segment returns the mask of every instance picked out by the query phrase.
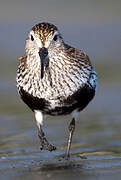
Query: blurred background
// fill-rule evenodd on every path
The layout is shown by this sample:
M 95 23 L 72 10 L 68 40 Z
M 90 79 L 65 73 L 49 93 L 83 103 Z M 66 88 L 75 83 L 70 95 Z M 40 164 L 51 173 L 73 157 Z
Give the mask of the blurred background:
M 100 152 L 103 160 L 105 153 L 110 153 L 111 157 L 115 154 L 117 157 L 121 152 L 121 93 L 121 0 L 103 0 L 99 1 L 95 0 L 43 0 L 24 0 L 19 1 L 11 0 L 1 0 L 0 3 L 0 147 L 1 167 L 2 169 L 7 168 L 10 164 L 13 168 L 13 158 L 20 156 L 21 161 L 15 161 L 19 166 L 23 166 L 24 155 L 26 155 L 26 159 L 35 159 L 39 157 L 50 158 L 52 155 L 46 152 L 39 152 L 39 143 L 37 137 L 37 131 L 33 115 L 26 105 L 21 101 L 17 93 L 16 84 L 16 76 L 17 66 L 19 61 L 18 58 L 24 54 L 25 40 L 30 29 L 37 23 L 43 22 L 43 21 L 56 24 L 64 38 L 65 42 L 77 48 L 84 50 L 89 56 L 94 67 L 98 74 L 98 79 L 99 83 L 97 93 L 95 98 L 89 105 L 80 115 L 74 139 L 74 144 L 76 144 L 72 152 L 79 154 L 83 152 L 89 153 Z M 67 135 L 68 135 L 67 127 L 69 123 L 70 117 L 48 117 L 45 123 L 45 130 L 52 141 L 59 146 L 58 151 L 55 152 L 54 156 L 63 154 L 66 144 Z

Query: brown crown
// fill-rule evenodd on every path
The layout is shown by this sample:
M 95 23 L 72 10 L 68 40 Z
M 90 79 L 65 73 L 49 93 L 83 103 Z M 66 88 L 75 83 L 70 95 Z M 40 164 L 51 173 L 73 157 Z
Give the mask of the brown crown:
M 36 24 L 32 29 L 34 32 L 35 33 L 39 35 L 40 37 L 41 38 L 49 36 L 52 34 L 54 34 L 54 32 L 58 30 L 56 26 L 52 24 L 43 22 L 43 23 Z

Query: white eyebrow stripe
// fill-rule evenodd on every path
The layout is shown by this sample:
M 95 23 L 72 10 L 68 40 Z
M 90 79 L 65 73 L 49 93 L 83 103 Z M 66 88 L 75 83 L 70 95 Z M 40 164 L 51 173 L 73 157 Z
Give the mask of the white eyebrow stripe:
M 51 38 L 51 41 L 55 35 L 59 35 L 59 33 L 60 32 L 56 31 Z
M 55 35 L 59 35 L 59 32 L 57 30 L 49 39 L 46 43 L 45 41 L 45 48 L 48 48 L 50 44 L 50 43 L 53 39 Z
M 32 35 L 37 44 L 38 47 L 41 48 L 43 47 L 41 40 L 36 36 L 35 35 L 32 29 L 30 32 L 30 35 Z
M 30 35 L 32 35 L 36 42 L 38 47 L 41 48 L 44 46 L 43 45 L 40 39 L 35 35 L 33 30 L 31 30 L 30 33 Z M 53 35 L 49 37 L 51 38 L 47 39 L 49 40 L 45 42 L 45 46 L 43 47 L 47 48 L 49 47 L 50 43 L 53 39 L 55 35 L 60 35 L 58 31 L 55 31 Z

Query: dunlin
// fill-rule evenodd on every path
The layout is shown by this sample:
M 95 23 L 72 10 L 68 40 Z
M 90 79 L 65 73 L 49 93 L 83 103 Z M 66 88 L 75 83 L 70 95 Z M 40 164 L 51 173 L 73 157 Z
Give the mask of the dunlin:
M 52 151 L 56 149 L 56 147 L 50 144 L 46 138 L 44 133 L 42 129 L 43 119 L 43 115 L 46 114 L 55 116 L 56 115 L 65 115 L 72 114 L 72 118 L 71 122 L 69 126 L 69 135 L 67 148 L 66 153 L 66 157 L 70 157 L 70 150 L 72 139 L 73 134 L 75 129 L 75 121 L 77 118 L 80 111 L 84 109 L 93 98 L 94 97 L 97 85 L 97 74 L 92 66 L 89 58 L 84 51 L 74 48 L 66 44 L 63 39 L 58 29 L 55 25 L 48 23 L 41 23 L 34 26 L 30 31 L 26 40 L 25 55 L 19 58 L 20 62 L 18 67 L 17 76 L 17 83 L 18 91 L 22 99 L 30 108 L 34 112 L 36 121 L 38 128 L 38 133 L 40 140 L 41 145 L 40 149 Z

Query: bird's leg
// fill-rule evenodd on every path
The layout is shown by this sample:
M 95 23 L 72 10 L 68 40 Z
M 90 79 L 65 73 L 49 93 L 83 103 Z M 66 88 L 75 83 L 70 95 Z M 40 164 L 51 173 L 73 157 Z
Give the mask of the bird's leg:
M 56 150 L 56 147 L 50 144 L 46 138 L 41 126 L 41 124 L 38 131 L 38 135 L 40 140 L 41 145 L 40 148 L 42 150 L 46 150 L 51 151 Z
M 48 142 L 42 129 L 43 120 L 43 116 L 41 111 L 35 110 L 34 109 L 35 115 L 35 117 L 38 128 L 38 134 L 40 141 L 41 144 L 40 149 L 42 150 L 46 150 L 51 151 L 56 150 L 56 147 L 52 145 Z
M 69 158 L 70 156 L 70 150 L 71 146 L 72 138 L 75 128 L 75 118 L 72 118 L 72 120 L 69 126 L 69 135 L 67 147 L 66 154 L 66 158 Z

